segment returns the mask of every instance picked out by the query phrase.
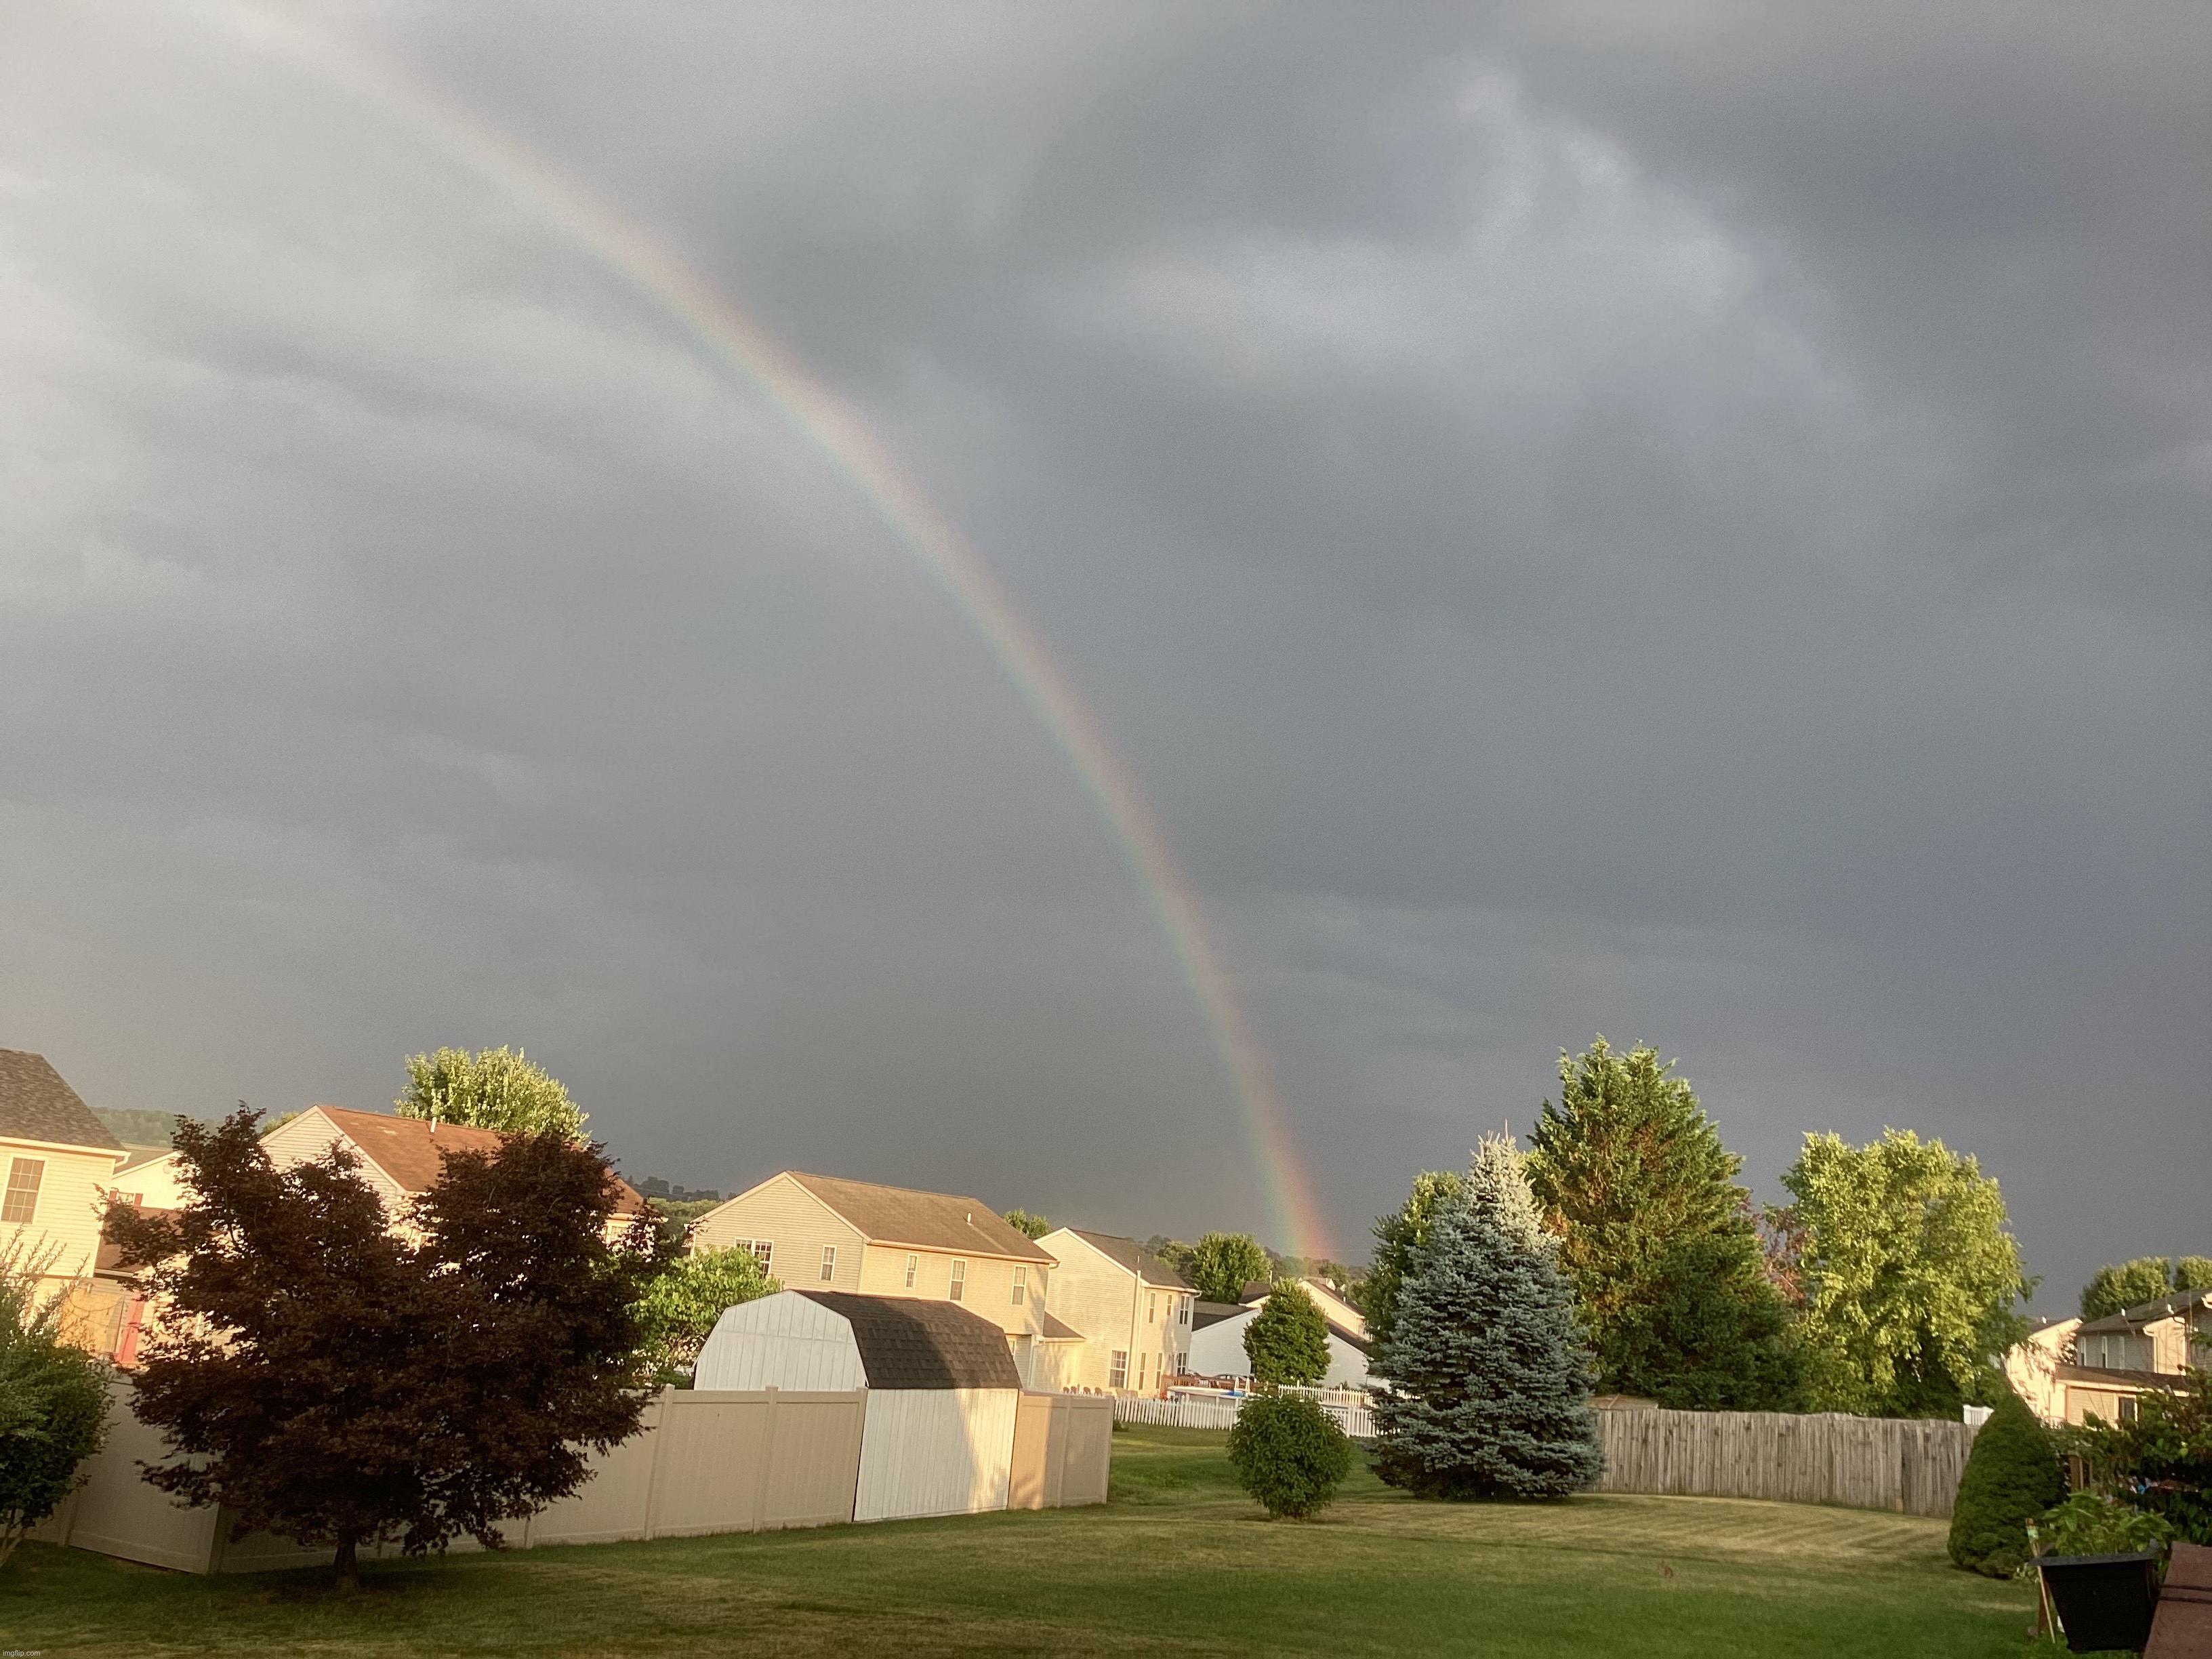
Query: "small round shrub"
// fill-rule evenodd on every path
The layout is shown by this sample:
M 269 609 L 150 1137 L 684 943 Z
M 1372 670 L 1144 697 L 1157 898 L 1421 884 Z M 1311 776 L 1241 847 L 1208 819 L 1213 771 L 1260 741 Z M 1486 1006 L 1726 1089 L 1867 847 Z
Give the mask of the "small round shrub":
M 2017 1395 L 2008 1392 L 1976 1436 L 1957 1495 L 1948 1541 L 1949 1556 L 1959 1567 L 1995 1577 L 2009 1577 L 2028 1556 L 2026 1522 L 2042 1515 L 2065 1496 L 2064 1482 L 2051 1437 Z
M 1248 1400 L 1229 1436 L 1228 1453 L 1242 1488 L 1276 1518 L 1306 1519 L 1327 1505 L 1353 1465 L 1352 1442 L 1327 1412 L 1314 1401 L 1303 1395 L 1268 1393 Z

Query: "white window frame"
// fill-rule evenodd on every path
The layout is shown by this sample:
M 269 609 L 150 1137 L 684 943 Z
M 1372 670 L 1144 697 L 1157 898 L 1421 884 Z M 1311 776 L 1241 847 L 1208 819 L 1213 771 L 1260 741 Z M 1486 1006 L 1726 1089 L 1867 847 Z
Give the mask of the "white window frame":
M 759 1238 L 750 1241 L 750 1249 L 765 1273 L 771 1267 L 773 1259 L 774 1243 L 773 1239 Z
M 29 1225 L 34 1222 L 47 1159 L 17 1157 L 11 1161 L 3 1198 L 0 1198 L 0 1224 Z
M 967 1261 L 955 1258 L 951 1263 L 948 1299 L 957 1303 L 963 1303 L 966 1285 Z
M 1188 1375 L 1188 1355 L 1187 1351 L 1176 1352 L 1175 1357 L 1174 1371 L 1176 1376 Z
M 1127 1388 L 1128 1353 L 1124 1350 L 1112 1350 L 1109 1358 L 1109 1387 L 1118 1389 Z
M 909 1290 L 915 1288 L 917 1281 L 920 1260 L 919 1254 L 909 1253 L 906 1258 L 903 1279 L 903 1287 Z
M 1011 1300 L 1012 1305 L 1018 1306 L 1024 1305 L 1026 1299 L 1026 1265 L 1018 1264 L 1013 1267 Z
M 835 1244 L 823 1246 L 819 1275 L 820 1282 L 834 1282 L 836 1265 L 837 1251 Z
M 1148 1292 L 1146 1321 L 1148 1324 L 1158 1322 L 1158 1294 L 1155 1292 Z

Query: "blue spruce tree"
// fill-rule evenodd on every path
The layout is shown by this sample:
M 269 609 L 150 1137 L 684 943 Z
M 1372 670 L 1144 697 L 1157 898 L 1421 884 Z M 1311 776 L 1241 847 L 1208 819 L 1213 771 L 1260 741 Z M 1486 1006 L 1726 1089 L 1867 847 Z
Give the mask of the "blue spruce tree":
M 1455 1498 L 1555 1498 L 1594 1486 L 1604 1469 L 1590 1395 L 1590 1358 L 1581 1340 L 1569 1286 L 1555 1263 L 1553 1245 L 1540 1226 L 1517 1149 L 1502 1137 L 1485 1137 L 1462 1189 L 1438 1209 L 1401 1290 L 1394 1334 L 1374 1368 L 1385 1384 L 1374 1407 L 1380 1442 L 1376 1468 L 1385 1481 L 1422 1495 Z

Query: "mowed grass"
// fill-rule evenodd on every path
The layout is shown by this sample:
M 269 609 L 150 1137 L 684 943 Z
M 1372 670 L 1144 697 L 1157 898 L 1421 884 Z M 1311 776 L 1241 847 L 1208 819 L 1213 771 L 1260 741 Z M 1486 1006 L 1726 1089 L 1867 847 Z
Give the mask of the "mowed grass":
M 1941 1521 L 1831 1509 L 1716 1499 L 1588 1497 L 1543 1506 L 1451 1505 L 1409 1500 L 1360 1472 L 1324 1516 L 1309 1523 L 1267 1522 L 1234 1486 L 1219 1432 L 1140 1429 L 1115 1435 L 1113 1502 L 1098 1508 L 370 1564 L 362 1595 L 336 1597 L 325 1573 L 199 1578 L 29 1544 L 0 1573 L 0 1650 L 53 1653 L 385 1655 L 869 1655 L 1155 1653 L 1192 1655 L 1466 1653 L 1501 1656 L 2018 1656 L 2027 1652 L 2032 1593 L 1950 1568 Z

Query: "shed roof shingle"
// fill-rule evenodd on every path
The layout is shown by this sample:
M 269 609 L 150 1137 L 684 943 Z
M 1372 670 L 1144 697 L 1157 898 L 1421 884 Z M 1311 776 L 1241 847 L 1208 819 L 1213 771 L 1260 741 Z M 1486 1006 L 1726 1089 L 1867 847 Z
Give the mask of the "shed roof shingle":
M 1004 1334 L 998 1326 L 951 1302 L 807 1290 L 799 1293 L 845 1318 L 851 1327 L 871 1389 L 1021 1389 L 1021 1382 Z
M 123 1143 L 91 1110 L 42 1054 L 0 1048 L 0 1136 L 121 1152 Z
M 1053 1264 L 1054 1258 L 980 1200 L 965 1196 L 922 1191 L 793 1171 L 784 1172 L 872 1241 Z

